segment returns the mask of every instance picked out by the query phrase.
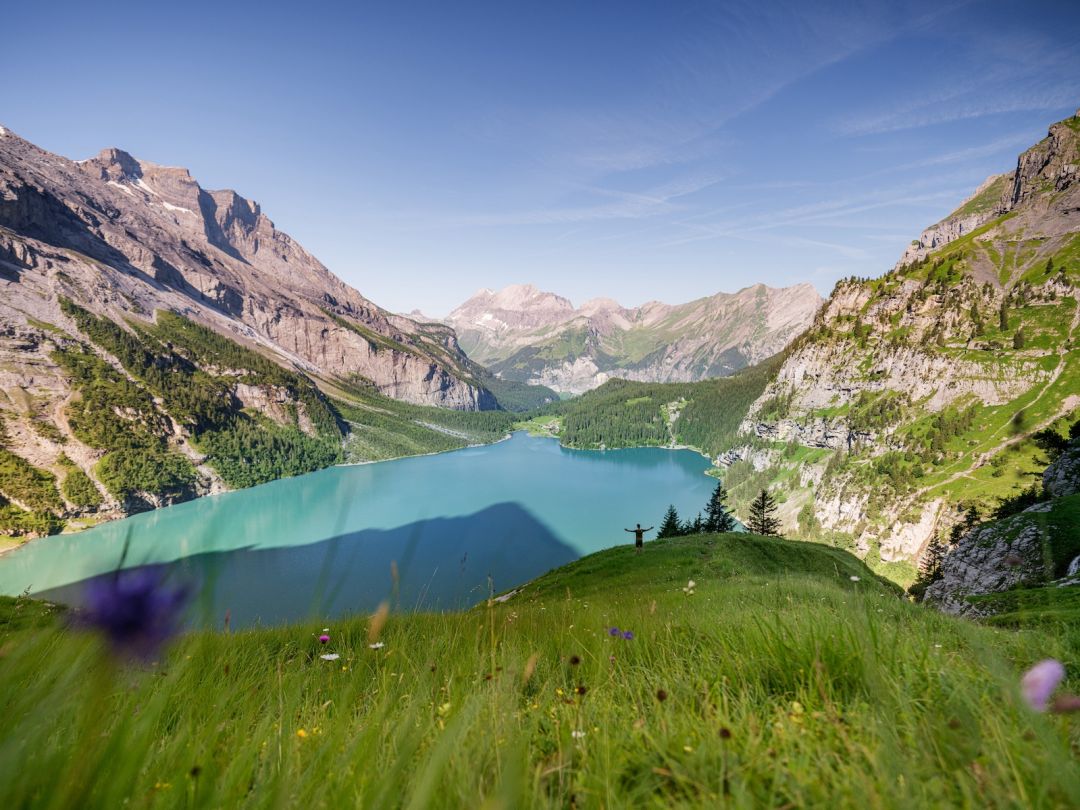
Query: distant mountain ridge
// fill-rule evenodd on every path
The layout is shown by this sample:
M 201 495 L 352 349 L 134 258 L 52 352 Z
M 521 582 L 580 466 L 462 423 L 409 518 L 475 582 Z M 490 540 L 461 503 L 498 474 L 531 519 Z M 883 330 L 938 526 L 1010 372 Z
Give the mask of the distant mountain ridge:
M 733 293 L 720 293 L 676 306 L 655 301 L 630 309 L 609 298 L 595 298 L 576 308 L 568 299 L 528 284 L 510 286 L 499 291 L 484 289 L 453 310 L 444 321 L 456 330 L 460 344 L 465 353 L 504 379 L 544 385 L 566 393 L 583 393 L 614 377 L 651 382 L 685 382 L 726 375 L 774 355 L 809 325 L 823 300 L 810 283 L 777 289 L 758 284 Z

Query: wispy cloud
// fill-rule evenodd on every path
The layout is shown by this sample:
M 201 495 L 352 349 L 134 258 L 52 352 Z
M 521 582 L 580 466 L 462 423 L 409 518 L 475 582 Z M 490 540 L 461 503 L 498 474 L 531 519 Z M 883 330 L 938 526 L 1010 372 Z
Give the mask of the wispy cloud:
M 1056 45 L 1045 38 L 1026 33 L 980 31 L 971 34 L 967 43 L 950 42 L 950 47 L 964 49 L 971 54 L 951 66 L 948 73 L 935 72 L 933 76 L 913 79 L 908 99 L 890 99 L 887 107 L 846 116 L 835 122 L 834 130 L 845 136 L 878 135 L 1009 113 L 1052 111 L 1077 104 L 1080 99 L 1080 48 Z
M 599 197 L 608 201 L 582 205 L 556 206 L 529 210 L 473 214 L 451 218 L 445 224 L 454 227 L 471 226 L 522 225 L 543 225 L 594 222 L 603 220 L 644 219 L 680 210 L 677 201 L 716 184 L 719 180 L 712 176 L 676 178 L 664 184 L 642 192 L 636 192 L 592 186 L 579 186 L 580 190 L 588 196 Z

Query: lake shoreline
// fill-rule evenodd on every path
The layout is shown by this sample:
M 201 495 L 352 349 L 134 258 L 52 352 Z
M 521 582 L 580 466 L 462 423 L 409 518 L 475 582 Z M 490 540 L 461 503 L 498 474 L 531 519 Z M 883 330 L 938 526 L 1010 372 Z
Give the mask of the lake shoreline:
M 337 463 L 305 474 L 305 475 L 329 469 L 355 467 L 413 458 L 436 456 L 472 448 L 492 446 L 510 440 L 516 431 L 513 431 L 494 441 L 469 444 L 463 447 L 417 454 L 397 456 L 384 459 Z M 12 537 L 0 538 L 0 558 L 35 541 L 49 537 L 77 535 L 97 526 L 126 519 L 142 512 L 138 512 L 131 515 L 117 515 L 93 524 L 82 526 L 73 531 L 62 531 L 54 535 L 47 535 L 32 537 L 22 540 Z M 240 491 L 240 489 L 225 489 L 217 492 L 198 495 L 181 503 L 206 498 L 214 495 Z M 256 484 L 259 486 L 297 476 L 287 476 Z M 153 511 L 164 507 L 156 507 Z
M 556 434 L 534 432 L 522 427 L 511 431 L 495 441 L 470 444 L 462 447 L 375 460 L 356 461 L 339 463 L 303 474 L 308 475 L 333 469 L 362 467 L 409 459 L 436 457 L 481 447 L 492 447 L 511 440 L 515 434 L 522 433 L 532 438 L 556 440 L 562 449 L 594 453 L 604 453 L 627 450 L 652 449 L 670 451 L 690 451 L 710 461 L 710 469 L 702 473 L 708 477 L 714 465 L 711 456 L 694 447 L 686 445 L 654 445 L 612 448 L 583 448 L 563 445 Z M 73 531 L 63 531 L 55 535 L 47 535 L 21 540 L 17 538 L 0 538 L 0 559 L 24 547 L 50 537 L 75 536 L 97 527 L 124 520 L 146 512 L 138 512 L 131 515 L 117 515 L 93 524 L 82 526 Z M 205 499 L 218 495 L 246 491 L 255 487 L 247 487 L 240 489 L 230 489 L 198 496 L 179 503 L 188 503 Z M 302 476 L 287 476 L 258 484 L 257 487 Z M 155 512 L 167 507 L 158 507 L 148 512 Z

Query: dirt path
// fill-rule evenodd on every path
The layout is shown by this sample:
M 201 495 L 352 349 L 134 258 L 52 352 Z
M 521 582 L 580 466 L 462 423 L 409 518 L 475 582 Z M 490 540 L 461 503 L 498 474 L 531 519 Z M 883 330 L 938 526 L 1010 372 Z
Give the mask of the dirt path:
M 971 477 L 971 473 L 985 465 L 994 456 L 1004 449 L 1024 441 L 1032 435 L 1048 427 L 1060 418 L 1080 406 L 1080 395 L 1069 395 L 1064 400 L 1058 410 L 1050 417 L 1033 428 L 1007 440 L 993 450 L 978 454 L 967 467 L 951 475 L 943 481 L 918 489 L 907 502 L 906 506 L 914 503 L 929 491 L 942 488 L 964 477 Z M 1025 409 L 1033 407 L 1041 400 L 1060 377 L 1066 366 L 1067 347 L 1071 345 L 1075 334 L 1080 325 L 1080 303 L 1071 321 L 1067 338 L 1058 346 L 1057 353 L 1059 359 L 1057 364 L 1037 396 Z M 1005 427 L 1004 423 L 992 433 L 989 438 L 995 438 Z

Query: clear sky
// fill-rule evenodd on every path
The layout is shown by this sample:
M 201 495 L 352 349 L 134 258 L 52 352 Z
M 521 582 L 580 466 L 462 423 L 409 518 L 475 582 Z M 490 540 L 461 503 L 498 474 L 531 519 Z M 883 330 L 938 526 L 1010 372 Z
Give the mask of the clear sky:
M 306 2 L 53 3 L 37 0 L 7 4 L 0 61 L 0 122 L 43 147 L 78 160 L 112 145 L 154 162 L 186 166 L 206 188 L 230 187 L 261 203 L 266 213 L 344 279 L 387 309 L 442 315 L 480 288 L 530 282 L 575 300 L 608 295 L 630 306 L 651 299 L 679 302 L 761 281 L 778 286 L 810 280 L 825 294 L 842 275 L 879 275 L 893 264 L 910 238 L 947 213 L 988 174 L 1013 168 L 1017 153 L 1043 136 L 1048 125 L 1080 108 L 1080 1 L 878 2 L 629 2 Z

